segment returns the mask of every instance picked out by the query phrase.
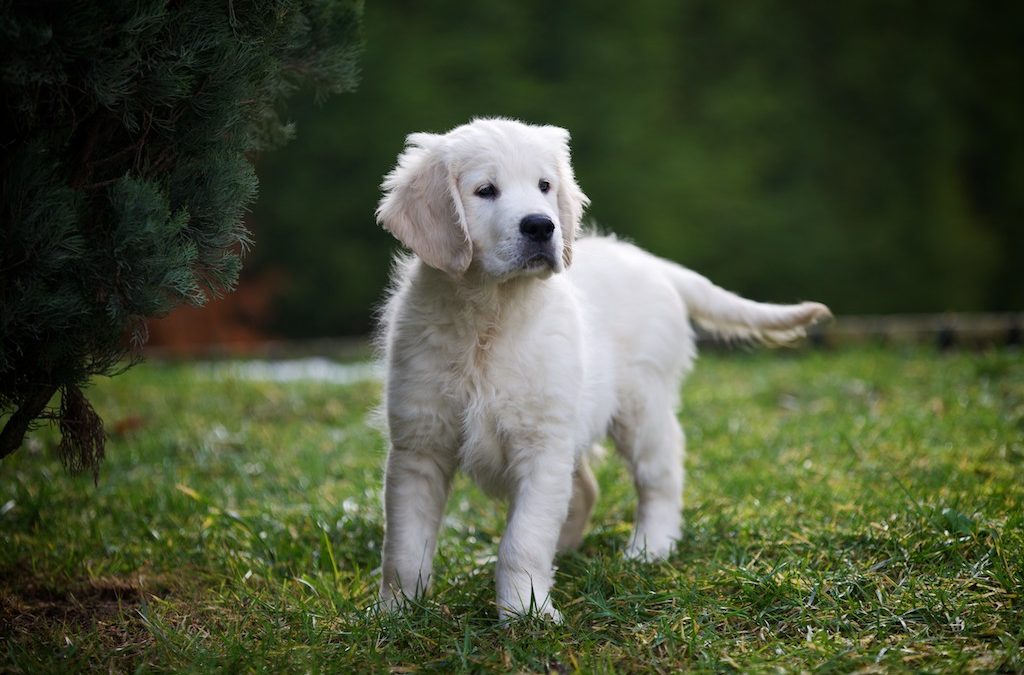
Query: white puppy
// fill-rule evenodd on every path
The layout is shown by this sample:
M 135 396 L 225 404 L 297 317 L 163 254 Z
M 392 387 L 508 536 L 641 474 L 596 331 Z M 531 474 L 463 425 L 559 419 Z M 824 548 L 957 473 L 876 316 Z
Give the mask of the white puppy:
M 437 535 L 454 471 L 461 466 L 485 491 L 509 502 L 508 518 L 497 559 L 497 607 L 501 618 L 533 612 L 559 619 L 550 597 L 555 552 L 579 545 L 598 491 L 587 461 L 589 449 L 609 434 L 631 468 L 640 501 L 627 555 L 654 558 L 667 557 L 681 533 L 684 437 L 676 416 L 680 386 L 696 355 L 690 319 L 721 335 L 783 343 L 803 336 L 803 327 L 830 314 L 818 302 L 783 306 L 752 302 L 718 287 L 698 274 L 613 238 L 587 237 L 574 241 L 587 200 L 574 179 L 565 129 L 484 118 L 442 134 L 412 133 L 395 169 L 384 179 L 377 220 L 417 255 L 397 262 L 393 289 L 382 316 L 381 338 L 387 369 L 385 404 L 390 440 L 385 483 L 386 534 L 383 549 L 382 606 L 391 608 L 429 588 Z

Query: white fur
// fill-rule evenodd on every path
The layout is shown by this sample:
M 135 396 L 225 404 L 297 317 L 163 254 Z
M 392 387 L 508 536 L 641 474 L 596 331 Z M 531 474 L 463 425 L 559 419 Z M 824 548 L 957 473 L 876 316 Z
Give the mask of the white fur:
M 587 199 L 576 184 L 569 160 L 568 135 L 562 128 L 530 126 L 507 119 L 477 120 L 442 135 L 411 134 L 396 167 L 385 179 L 377 220 L 417 254 L 396 263 L 393 290 L 383 312 L 380 338 L 387 369 L 385 404 L 390 443 L 385 482 L 386 531 L 383 552 L 382 605 L 390 608 L 428 589 L 438 531 L 455 468 L 465 470 L 486 492 L 509 501 L 508 520 L 497 561 L 497 606 L 501 618 L 535 612 L 558 619 L 550 598 L 556 549 L 574 547 L 581 541 L 598 489 L 587 464 L 589 449 L 609 434 L 632 469 L 640 505 L 626 555 L 651 558 L 667 557 L 681 533 L 684 437 L 676 416 L 681 382 L 696 357 L 690 318 L 726 336 L 783 343 L 803 335 L 804 326 L 829 315 L 817 302 L 786 306 L 755 303 L 725 291 L 698 274 L 613 238 L 575 237 Z M 549 218 L 554 229 L 550 242 L 532 244 L 520 229 L 521 220 L 532 213 Z M 475 194 L 487 182 L 499 193 L 493 200 Z M 548 246 L 541 264 L 534 255 L 538 246 Z M 542 179 L 551 185 L 547 194 L 540 189 Z

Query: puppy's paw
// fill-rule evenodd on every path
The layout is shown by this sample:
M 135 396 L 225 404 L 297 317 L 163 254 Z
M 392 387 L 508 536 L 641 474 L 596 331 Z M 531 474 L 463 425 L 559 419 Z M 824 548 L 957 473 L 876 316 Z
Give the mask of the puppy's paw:
M 673 537 L 668 535 L 656 536 L 641 536 L 632 537 L 629 545 L 624 552 L 624 556 L 628 559 L 649 562 L 653 562 L 667 559 L 676 549 L 678 537 Z
M 370 611 L 376 613 L 397 613 L 403 611 L 406 607 L 408 603 L 408 598 L 404 595 L 400 593 L 395 593 L 389 590 L 382 589 L 378 597 L 377 602 L 370 606 Z
M 548 601 L 539 608 L 535 607 L 531 608 L 523 608 L 515 610 L 499 606 L 498 612 L 499 616 L 499 622 L 503 625 L 507 625 L 514 621 L 520 620 L 532 616 L 536 616 L 557 624 L 563 623 L 563 618 L 560 612 Z

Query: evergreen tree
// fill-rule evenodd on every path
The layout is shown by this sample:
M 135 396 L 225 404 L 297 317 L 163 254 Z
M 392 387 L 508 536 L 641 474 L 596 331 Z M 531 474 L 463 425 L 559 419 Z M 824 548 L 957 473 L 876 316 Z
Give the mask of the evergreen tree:
M 362 3 L 350 0 L 120 0 L 59 2 L 0 0 L 0 421 L 0 458 L 16 450 L 35 419 L 55 418 L 62 433 L 59 453 L 69 470 L 96 470 L 105 450 L 102 422 L 81 391 L 92 375 L 113 373 L 133 362 L 146 339 L 145 318 L 162 315 L 182 302 L 198 305 L 233 288 L 249 239 L 242 216 L 255 197 L 257 183 L 250 161 L 252 154 L 282 144 L 293 131 L 280 117 L 280 104 L 300 86 L 310 84 L 318 96 L 352 89 L 356 85 Z M 57 391 L 61 399 L 56 411 L 47 407 Z

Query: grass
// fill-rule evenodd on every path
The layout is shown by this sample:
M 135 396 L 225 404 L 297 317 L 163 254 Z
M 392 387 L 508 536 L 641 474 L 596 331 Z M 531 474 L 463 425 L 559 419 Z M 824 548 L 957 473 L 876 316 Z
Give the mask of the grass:
M 460 478 L 450 503 L 438 556 L 435 594 L 403 616 L 381 616 L 367 610 L 374 598 L 382 525 L 379 488 L 384 447 L 365 419 L 379 392 L 372 382 L 350 386 L 215 379 L 204 366 L 150 363 L 96 384 L 90 392 L 112 435 L 98 486 L 88 476 L 68 477 L 52 455 L 53 435 L 44 431 L 0 467 L 0 671 L 141 670 L 653 672 L 692 670 L 1024 671 L 1024 360 L 1018 352 L 936 354 L 930 351 L 864 349 L 838 352 L 759 352 L 704 356 L 685 390 L 682 416 L 689 443 L 685 540 L 668 563 L 642 564 L 622 560 L 634 500 L 625 469 L 613 454 L 597 471 L 603 494 L 582 550 L 559 558 L 555 597 L 567 620 L 557 627 L 535 619 L 499 627 L 493 602 L 493 558 L 502 529 L 503 509 Z

